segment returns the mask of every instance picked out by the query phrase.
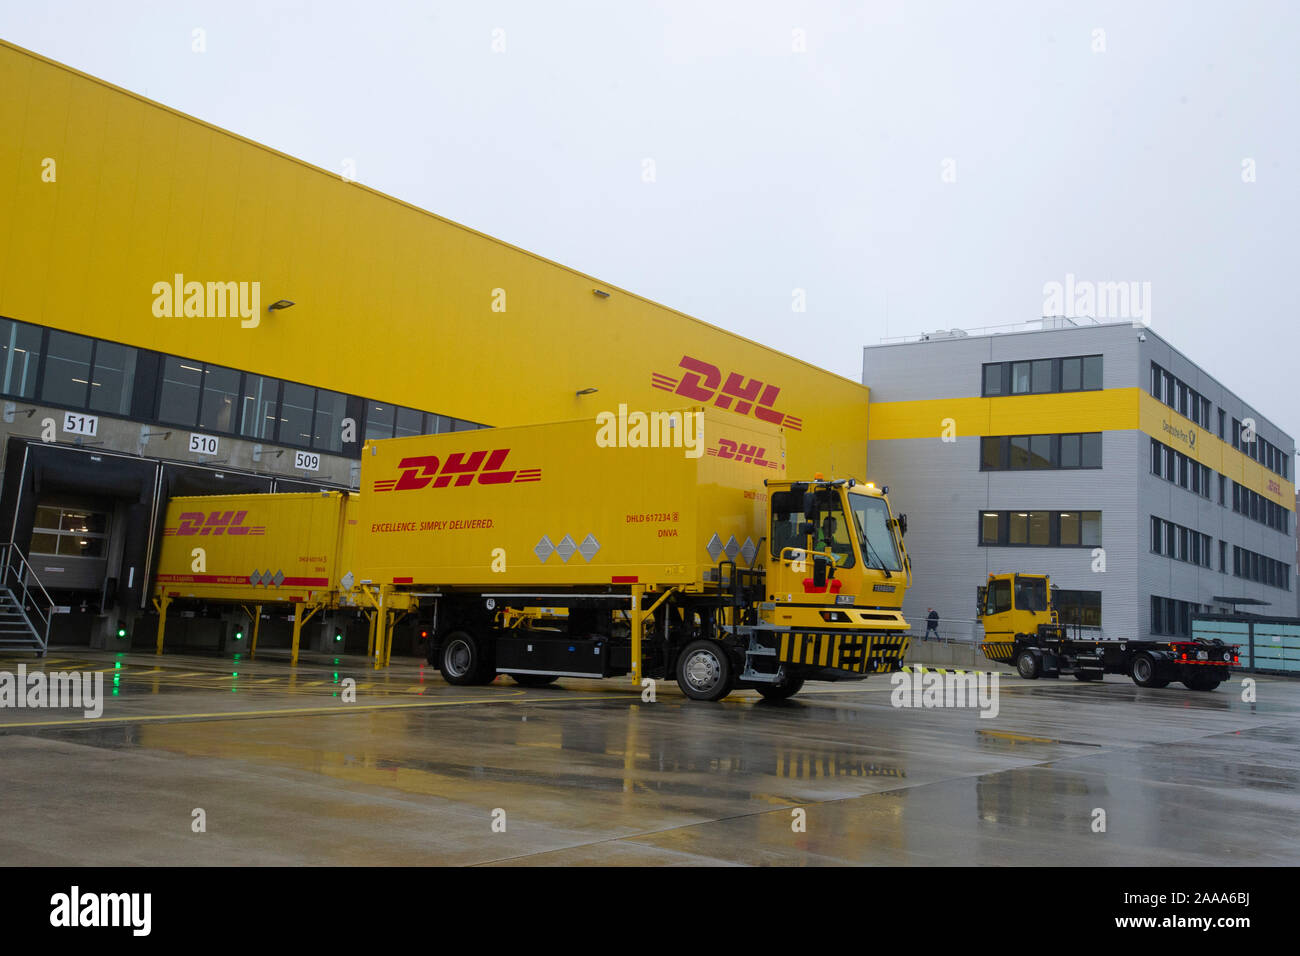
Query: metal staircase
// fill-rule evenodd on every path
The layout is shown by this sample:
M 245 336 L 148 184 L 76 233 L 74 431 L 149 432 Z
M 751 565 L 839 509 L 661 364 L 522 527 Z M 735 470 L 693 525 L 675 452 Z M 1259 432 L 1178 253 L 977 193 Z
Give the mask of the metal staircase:
M 53 600 L 37 578 L 24 555 L 14 544 L 0 545 L 0 651 L 31 650 L 41 657 L 45 656 L 48 646 L 50 625 L 55 609 Z

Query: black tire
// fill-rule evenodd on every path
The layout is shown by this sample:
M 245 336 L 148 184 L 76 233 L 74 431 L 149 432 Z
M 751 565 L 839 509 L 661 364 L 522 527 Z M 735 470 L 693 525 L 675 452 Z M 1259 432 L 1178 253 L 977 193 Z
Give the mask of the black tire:
M 1136 685 L 1144 688 L 1156 686 L 1158 680 L 1156 676 L 1156 662 L 1149 654 L 1141 653 L 1134 657 L 1130 664 L 1130 676 Z
M 524 674 L 510 674 L 510 676 L 515 683 L 523 687 L 530 688 L 536 688 L 548 686 L 558 680 L 558 675 Z
M 1183 680 L 1184 686 L 1191 690 L 1198 691 L 1212 691 L 1218 687 L 1221 681 L 1212 677 L 1201 674 L 1197 674 L 1193 676 Z
M 1166 687 L 1171 683 L 1171 679 L 1156 679 L 1149 686 L 1155 689 L 1162 689 Z
M 1100 681 L 1103 677 L 1103 672 L 1096 670 L 1076 670 L 1074 674 L 1076 680 L 1083 682 Z
M 1037 679 L 1041 673 L 1041 659 L 1027 650 L 1021 653 L 1017 659 L 1016 664 L 1017 671 L 1022 678 L 1028 680 Z
M 709 639 L 701 639 L 688 644 L 678 656 L 675 670 L 677 682 L 682 691 L 688 698 L 704 701 L 718 701 L 730 692 L 733 682 L 733 668 L 729 657 L 721 642 Z
M 792 677 L 787 679 L 780 685 L 758 685 L 756 689 L 764 699 L 775 701 L 787 700 L 795 695 L 804 686 L 804 679 L 800 677 Z
M 495 671 L 485 658 L 482 641 L 463 631 L 456 631 L 446 636 L 439 649 L 438 666 L 444 680 L 453 685 L 462 686 L 489 683 L 495 679 Z

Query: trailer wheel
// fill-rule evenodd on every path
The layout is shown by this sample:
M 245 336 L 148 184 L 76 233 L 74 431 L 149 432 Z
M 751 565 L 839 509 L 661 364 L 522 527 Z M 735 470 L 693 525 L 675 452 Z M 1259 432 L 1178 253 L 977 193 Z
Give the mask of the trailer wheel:
M 1197 674 L 1182 681 L 1188 689 L 1198 691 L 1212 691 L 1218 687 L 1221 682 L 1213 677 L 1201 674 Z
M 1141 687 L 1153 687 L 1157 686 L 1155 661 L 1149 654 L 1143 653 L 1135 656 L 1130 665 L 1130 675 L 1135 684 Z M 1165 682 L 1162 686 L 1166 686 L 1169 681 Z
M 509 675 L 516 684 L 528 688 L 534 688 L 547 686 L 553 683 L 558 679 L 558 675 L 522 674 L 511 674 Z
M 677 682 L 685 695 L 693 700 L 714 701 L 721 699 L 730 691 L 732 683 L 732 665 L 724 648 L 717 640 L 701 639 L 688 644 L 678 657 L 676 669 Z
M 794 696 L 804 686 L 804 679 L 799 677 L 789 677 L 780 685 L 760 685 L 755 688 L 765 700 L 786 700 Z
M 1041 671 L 1041 663 L 1038 657 L 1027 650 L 1021 653 L 1017 660 L 1017 670 L 1019 674 L 1023 679 L 1030 680 L 1038 678 Z
M 495 677 L 494 673 L 487 672 L 481 642 L 463 631 L 458 631 L 450 634 L 445 638 L 439 652 L 439 668 L 444 679 L 450 684 L 461 686 L 490 682 Z

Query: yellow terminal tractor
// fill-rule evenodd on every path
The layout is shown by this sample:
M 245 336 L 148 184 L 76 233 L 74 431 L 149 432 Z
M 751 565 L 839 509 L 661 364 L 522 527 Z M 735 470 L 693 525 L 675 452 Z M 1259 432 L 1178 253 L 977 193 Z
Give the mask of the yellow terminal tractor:
M 1211 691 L 1230 676 L 1230 668 L 1239 665 L 1239 647 L 1216 640 L 1139 640 L 1091 639 L 1068 635 L 1068 625 L 1061 624 L 1048 575 L 1013 573 L 990 574 L 986 584 L 977 588 L 977 612 L 986 633 L 980 650 L 990 660 L 1014 665 L 1022 679 L 1055 678 L 1070 673 L 1079 681 L 1101 680 L 1106 673 L 1128 675 L 1138 686 L 1162 688 L 1178 679 L 1191 690 Z
M 613 448 L 598 444 L 591 420 L 374 441 L 363 448 L 361 505 L 357 541 L 358 579 L 411 596 L 430 632 L 428 658 L 452 684 L 484 684 L 505 673 L 524 686 L 542 686 L 564 677 L 675 678 L 688 698 L 717 701 L 735 688 L 754 688 L 767 698 L 789 698 L 808 680 L 855 679 L 900 668 L 908 640 L 901 606 L 911 575 L 903 540 L 907 520 L 892 514 L 885 490 L 850 478 L 794 480 L 786 475 L 783 429 L 706 408 L 669 412 L 664 441 L 649 447 L 631 440 Z M 694 452 L 668 440 L 694 414 L 704 441 Z

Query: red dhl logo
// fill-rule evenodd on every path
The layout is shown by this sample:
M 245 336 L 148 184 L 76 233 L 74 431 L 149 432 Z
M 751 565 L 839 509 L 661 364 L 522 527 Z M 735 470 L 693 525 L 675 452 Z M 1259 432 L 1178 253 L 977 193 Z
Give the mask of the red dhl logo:
M 453 453 L 443 462 L 436 456 L 419 456 L 403 458 L 399 463 L 402 473 L 397 479 L 380 479 L 373 482 L 373 491 L 416 490 L 430 486 L 444 488 L 453 484 L 457 487 L 466 487 L 476 480 L 483 485 L 541 481 L 541 469 L 502 470 L 510 449 L 497 449 L 490 451 L 482 450 L 469 453 Z
M 242 524 L 248 511 L 215 511 L 207 514 L 200 512 L 185 512 L 180 514 L 178 527 L 164 527 L 164 534 L 185 536 L 198 535 L 261 535 L 265 533 L 265 526 L 251 526 Z
M 744 443 L 739 443 L 726 439 L 719 439 L 717 448 L 707 448 L 707 454 L 721 458 L 735 460 L 745 463 L 751 463 L 760 467 L 778 469 L 778 462 L 766 459 L 766 448 Z
M 721 370 L 713 364 L 688 356 L 683 356 L 678 365 L 687 372 L 679 379 L 656 372 L 651 375 L 651 386 L 700 402 L 712 402 L 717 407 L 744 415 L 752 415 L 764 421 L 796 430 L 802 430 L 802 419 L 779 411 L 773 407 L 780 392 L 780 387 L 733 372 L 729 373 L 724 382 Z

